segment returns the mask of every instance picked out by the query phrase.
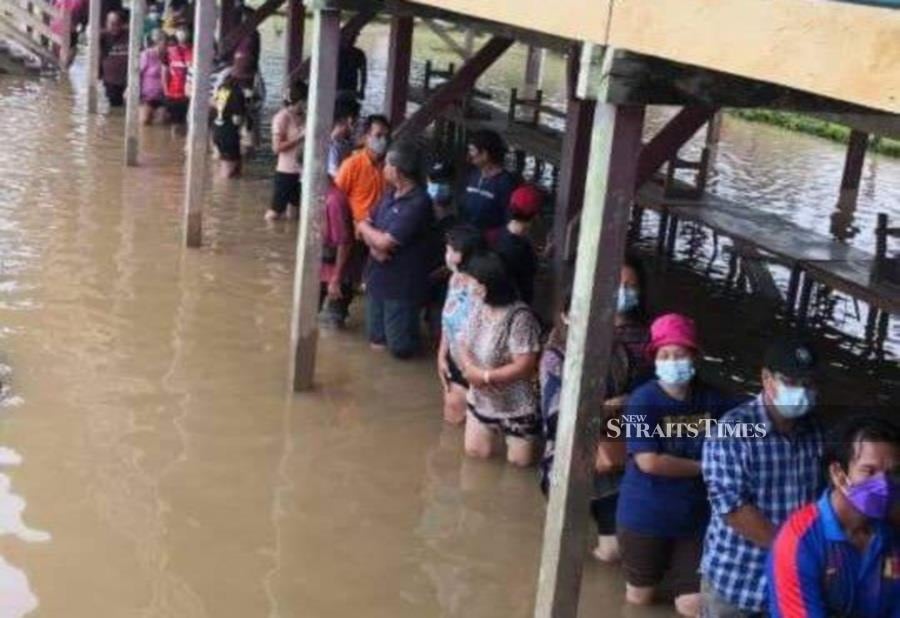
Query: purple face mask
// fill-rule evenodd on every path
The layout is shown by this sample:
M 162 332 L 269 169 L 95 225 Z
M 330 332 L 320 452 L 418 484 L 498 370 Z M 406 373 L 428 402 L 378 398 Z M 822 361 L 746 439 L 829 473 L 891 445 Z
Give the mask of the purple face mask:
M 863 481 L 852 485 L 845 490 L 845 494 L 852 505 L 862 514 L 872 519 L 883 520 L 888 516 L 896 492 L 888 478 L 884 473 L 879 473 Z

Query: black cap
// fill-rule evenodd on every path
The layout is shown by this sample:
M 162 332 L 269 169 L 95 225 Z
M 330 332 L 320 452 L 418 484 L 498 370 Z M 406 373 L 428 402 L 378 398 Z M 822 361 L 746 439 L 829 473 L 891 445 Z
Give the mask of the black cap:
M 806 378 L 811 377 L 815 374 L 817 366 L 817 359 L 813 349 L 803 342 L 795 340 L 779 340 L 771 344 L 764 355 L 764 367 L 773 372 L 778 373 L 790 378 Z
M 451 163 L 439 161 L 434 163 L 431 167 L 428 173 L 428 177 L 432 182 L 447 181 L 452 180 L 453 174 L 453 169 Z

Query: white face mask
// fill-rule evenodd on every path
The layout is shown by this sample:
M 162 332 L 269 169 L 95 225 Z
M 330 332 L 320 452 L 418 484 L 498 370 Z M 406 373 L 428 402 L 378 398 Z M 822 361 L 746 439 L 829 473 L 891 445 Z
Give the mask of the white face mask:
M 183 44 L 187 43 L 188 39 L 188 33 L 182 30 L 176 31 L 176 39 L 178 43 Z
M 385 154 L 388 148 L 388 141 L 386 137 L 379 137 L 371 136 L 367 138 L 367 147 L 377 155 L 381 156 Z
M 816 398 L 816 392 L 812 389 L 806 388 L 802 386 L 790 386 L 786 385 L 779 380 L 776 380 L 776 392 L 773 399 L 773 403 L 781 416 L 787 419 L 795 419 L 805 416 L 814 407 Z

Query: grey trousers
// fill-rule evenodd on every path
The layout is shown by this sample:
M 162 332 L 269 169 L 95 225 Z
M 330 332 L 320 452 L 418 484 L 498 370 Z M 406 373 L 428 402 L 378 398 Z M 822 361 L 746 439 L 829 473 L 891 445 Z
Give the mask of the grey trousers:
M 764 618 L 765 614 L 762 612 L 749 612 L 732 605 L 726 600 L 720 596 L 707 579 L 703 578 L 701 582 L 701 596 L 702 594 L 700 618 Z

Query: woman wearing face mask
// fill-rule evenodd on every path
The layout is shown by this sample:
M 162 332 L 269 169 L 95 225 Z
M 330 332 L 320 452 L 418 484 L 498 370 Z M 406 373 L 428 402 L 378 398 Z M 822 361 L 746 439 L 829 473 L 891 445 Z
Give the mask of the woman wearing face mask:
M 859 618 L 900 617 L 900 530 L 890 523 L 891 510 L 900 507 L 900 427 L 885 418 L 870 416 L 856 416 L 844 421 L 832 434 L 825 457 L 830 486 L 818 500 L 794 512 L 780 529 L 768 558 L 768 610 L 772 618 L 790 618 L 796 616 L 852 616 Z
M 697 572 L 701 559 L 703 534 L 709 517 L 708 499 L 701 474 L 701 459 L 705 419 L 717 419 L 731 407 L 731 401 L 695 377 L 699 346 L 695 325 L 691 319 L 679 314 L 667 314 L 655 320 L 651 326 L 651 339 L 646 351 L 654 361 L 656 378 L 635 390 L 627 402 L 622 430 L 626 437 L 628 459 L 621 483 L 616 516 L 619 542 L 626 581 L 626 600 L 630 603 L 643 605 L 652 603 L 656 589 L 665 575 L 670 574 L 676 609 L 682 615 L 695 616 L 700 608 L 700 580 Z M 674 423 L 693 423 L 696 431 L 661 435 Z
M 465 379 L 460 368 L 459 345 L 460 336 L 470 317 L 474 301 L 474 285 L 476 281 L 466 271 L 468 260 L 486 248 L 480 230 L 466 224 L 451 228 L 446 237 L 445 263 L 451 274 L 441 315 L 441 335 L 437 358 L 438 373 L 443 388 L 444 398 L 444 420 L 453 425 L 463 424 L 466 416 L 466 397 L 469 385 Z

